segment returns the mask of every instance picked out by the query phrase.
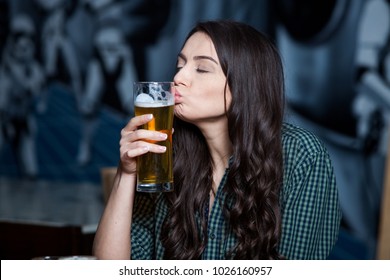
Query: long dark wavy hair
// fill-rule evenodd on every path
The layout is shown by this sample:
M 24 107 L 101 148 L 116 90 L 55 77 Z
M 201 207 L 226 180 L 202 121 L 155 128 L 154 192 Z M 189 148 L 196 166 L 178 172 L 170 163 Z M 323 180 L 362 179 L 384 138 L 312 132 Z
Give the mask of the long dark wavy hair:
M 283 167 L 281 135 L 284 107 L 284 81 L 282 63 L 278 52 L 272 41 L 252 27 L 243 23 L 222 20 L 198 23 L 186 39 L 196 32 L 203 32 L 210 37 L 215 47 L 223 71 L 227 79 L 227 83 L 232 95 L 231 105 L 226 111 L 230 139 L 233 149 L 227 180 L 224 190 L 228 202 L 224 206 L 224 215 L 237 239 L 237 243 L 225 257 L 239 259 L 281 259 L 277 249 L 281 233 L 281 219 L 279 203 L 279 193 L 283 175 Z M 165 194 L 170 207 L 169 213 L 163 224 L 161 239 L 164 249 L 164 259 L 199 259 L 207 243 L 207 218 L 204 214 L 207 207 L 212 186 L 213 166 L 207 144 L 201 132 L 196 126 L 176 118 L 174 124 L 175 130 L 173 143 L 174 147 L 174 166 L 175 192 Z M 196 219 L 200 219 L 200 230 L 198 224 Z

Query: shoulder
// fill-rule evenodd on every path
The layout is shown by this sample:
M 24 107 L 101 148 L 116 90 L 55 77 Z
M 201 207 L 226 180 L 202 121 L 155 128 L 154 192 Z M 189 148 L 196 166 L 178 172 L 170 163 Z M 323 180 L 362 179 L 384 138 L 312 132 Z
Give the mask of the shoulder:
M 284 167 L 285 184 L 287 179 L 287 181 L 291 182 L 290 178 L 304 177 L 309 175 L 313 176 L 317 176 L 320 174 L 328 174 L 333 176 L 333 167 L 330 155 L 324 143 L 313 133 L 301 127 L 288 123 L 284 123 L 282 130 L 282 143 Z
M 284 123 L 282 129 L 282 143 L 284 152 L 288 151 L 302 154 L 311 155 L 319 153 L 326 152 L 326 148 L 319 138 L 311 132 L 301 127 L 294 125 L 290 123 Z
M 280 252 L 289 259 L 325 259 L 329 254 L 337 239 L 341 214 L 338 197 L 338 190 L 329 153 L 319 138 L 310 131 L 288 123 L 283 125 L 282 137 L 284 156 L 284 177 L 280 197 L 282 216 L 282 238 L 280 244 Z
M 314 180 L 322 174 L 327 174 L 333 176 L 333 169 L 329 153 L 321 140 L 313 133 L 301 127 L 288 123 L 284 123 L 282 131 L 283 158 L 284 164 L 284 188 L 288 188 L 288 186 L 296 186 L 297 182 L 303 182 L 300 180 L 308 180 L 310 178 Z

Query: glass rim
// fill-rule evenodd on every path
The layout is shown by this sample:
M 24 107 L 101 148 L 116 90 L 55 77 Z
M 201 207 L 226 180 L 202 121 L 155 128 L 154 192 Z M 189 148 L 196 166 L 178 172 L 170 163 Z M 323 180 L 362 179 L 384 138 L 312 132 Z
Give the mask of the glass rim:
M 171 81 L 136 81 L 132 83 L 135 84 L 169 84 L 167 83 L 172 84 L 175 82 Z

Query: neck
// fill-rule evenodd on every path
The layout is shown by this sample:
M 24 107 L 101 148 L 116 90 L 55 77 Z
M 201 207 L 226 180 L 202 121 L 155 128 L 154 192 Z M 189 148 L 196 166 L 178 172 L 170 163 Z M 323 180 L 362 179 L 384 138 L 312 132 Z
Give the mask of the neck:
M 227 122 L 222 125 L 209 125 L 207 128 L 203 127 L 199 127 L 201 131 L 204 136 L 208 146 L 212 160 L 214 168 L 221 168 L 225 169 L 227 167 L 228 161 L 232 153 L 233 148 L 228 133 Z
M 213 183 L 212 188 L 214 193 L 216 193 L 218 187 L 228 165 L 229 159 L 233 151 L 232 144 L 229 137 L 228 133 L 227 122 L 222 125 L 210 125 L 210 124 L 206 127 L 199 127 L 206 140 L 208 147 L 211 156 L 213 168 Z

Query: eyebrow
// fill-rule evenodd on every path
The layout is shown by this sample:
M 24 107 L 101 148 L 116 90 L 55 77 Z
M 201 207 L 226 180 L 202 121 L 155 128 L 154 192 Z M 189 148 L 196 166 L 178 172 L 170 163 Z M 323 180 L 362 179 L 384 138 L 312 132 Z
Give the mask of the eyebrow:
M 213 62 L 218 65 L 218 62 L 213 58 L 209 56 L 200 55 L 198 56 L 194 56 L 194 60 L 203 60 L 203 59 L 212 61 Z M 187 61 L 187 59 L 185 55 L 181 53 L 179 53 L 178 56 L 179 57 L 186 61 Z

